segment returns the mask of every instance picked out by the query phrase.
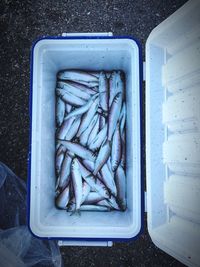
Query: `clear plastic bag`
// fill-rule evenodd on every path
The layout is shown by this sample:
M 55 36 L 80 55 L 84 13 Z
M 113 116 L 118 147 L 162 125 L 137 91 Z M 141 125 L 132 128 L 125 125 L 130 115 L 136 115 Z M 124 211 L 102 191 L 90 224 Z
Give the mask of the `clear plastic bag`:
M 62 266 L 62 260 L 59 248 L 56 242 L 51 240 L 41 240 L 34 237 L 30 232 L 26 224 L 26 184 L 11 171 L 7 166 L 0 162 L 0 236 L 0 267 L 19 266 L 53 266 L 58 267 Z

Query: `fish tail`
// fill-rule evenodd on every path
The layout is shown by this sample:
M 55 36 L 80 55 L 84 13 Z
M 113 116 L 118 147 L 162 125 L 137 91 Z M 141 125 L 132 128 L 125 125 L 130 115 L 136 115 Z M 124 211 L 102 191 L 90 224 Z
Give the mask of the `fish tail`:
M 70 215 L 70 216 L 77 215 L 80 217 L 81 216 L 81 212 L 80 209 L 78 209 L 73 211 L 72 211 Z

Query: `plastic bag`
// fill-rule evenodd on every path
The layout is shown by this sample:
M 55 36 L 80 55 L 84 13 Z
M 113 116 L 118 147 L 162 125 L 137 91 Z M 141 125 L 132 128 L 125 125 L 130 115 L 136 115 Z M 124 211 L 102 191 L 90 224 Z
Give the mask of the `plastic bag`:
M 22 267 L 29 266 L 53 266 L 58 267 L 62 266 L 62 260 L 59 248 L 56 242 L 51 240 L 41 240 L 34 237 L 30 232 L 26 225 L 26 184 L 11 171 L 7 166 L 0 162 L 0 229 L 0 267 L 18 266 Z

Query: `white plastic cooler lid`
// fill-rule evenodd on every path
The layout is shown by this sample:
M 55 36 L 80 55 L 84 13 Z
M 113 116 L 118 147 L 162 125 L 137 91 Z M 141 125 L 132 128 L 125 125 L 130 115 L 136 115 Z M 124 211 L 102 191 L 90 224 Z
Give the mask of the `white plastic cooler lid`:
M 154 243 L 160 248 L 180 261 L 189 266 L 200 266 L 200 146 L 200 32 L 200 1 L 190 1 L 152 31 L 147 41 L 146 48 L 146 143 L 147 181 L 147 203 L 148 231 Z

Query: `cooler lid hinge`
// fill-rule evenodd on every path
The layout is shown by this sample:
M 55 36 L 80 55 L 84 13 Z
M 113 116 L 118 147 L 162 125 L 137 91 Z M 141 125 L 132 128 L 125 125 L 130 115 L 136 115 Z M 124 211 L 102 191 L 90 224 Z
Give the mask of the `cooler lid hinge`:
M 146 81 L 146 62 L 144 60 L 143 65 L 143 81 Z

